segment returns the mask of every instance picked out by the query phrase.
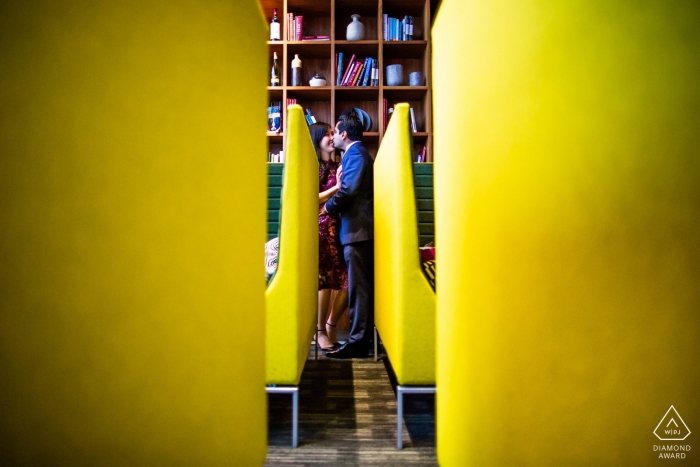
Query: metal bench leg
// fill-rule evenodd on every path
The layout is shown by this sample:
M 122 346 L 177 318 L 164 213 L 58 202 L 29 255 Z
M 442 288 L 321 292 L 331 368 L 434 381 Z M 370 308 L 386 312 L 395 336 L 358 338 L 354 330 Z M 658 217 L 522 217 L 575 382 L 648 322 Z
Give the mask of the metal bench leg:
M 401 386 L 397 386 L 397 449 L 401 450 L 403 446 L 402 433 L 403 405 L 403 391 Z
M 378 360 L 378 335 L 376 325 L 374 328 L 374 362 L 377 362 Z
M 298 448 L 298 421 L 299 391 L 299 387 L 290 387 L 278 386 L 271 384 L 266 387 L 266 392 L 269 394 L 292 394 L 292 448 Z
M 298 398 L 299 392 L 297 387 L 292 394 L 292 401 L 293 405 L 292 412 L 293 410 L 292 417 L 292 447 L 297 449 L 298 445 Z
M 397 385 L 397 449 L 401 450 L 403 446 L 402 431 L 403 409 L 403 404 L 404 394 L 436 394 L 436 388 L 432 386 L 427 386 L 423 387 L 417 386 L 405 386 Z

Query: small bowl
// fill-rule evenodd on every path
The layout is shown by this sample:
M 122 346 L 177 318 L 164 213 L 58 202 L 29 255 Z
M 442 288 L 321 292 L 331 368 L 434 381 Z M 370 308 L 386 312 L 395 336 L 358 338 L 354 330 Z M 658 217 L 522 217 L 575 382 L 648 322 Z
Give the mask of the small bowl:
M 318 74 L 313 76 L 309 82 L 310 86 L 315 87 L 327 86 L 326 85 L 326 79 Z

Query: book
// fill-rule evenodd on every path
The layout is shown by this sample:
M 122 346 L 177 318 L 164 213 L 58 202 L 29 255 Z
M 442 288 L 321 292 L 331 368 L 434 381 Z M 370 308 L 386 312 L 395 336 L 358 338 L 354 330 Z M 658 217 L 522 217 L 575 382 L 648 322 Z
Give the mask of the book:
M 350 61 L 347 65 L 343 78 L 341 81 L 341 86 L 345 86 L 347 85 L 348 75 L 351 74 L 352 70 L 354 66 L 354 62 Z
M 355 55 L 353 54 L 350 59 L 348 63 L 347 68 L 343 77 L 341 81 L 340 85 L 343 86 L 347 79 L 348 74 L 351 70 L 352 66 L 354 63 Z
M 330 37 L 328 36 L 303 36 L 302 40 L 305 41 L 326 41 L 330 40 Z
M 367 86 L 369 82 L 369 78 L 371 73 L 372 68 L 371 66 L 372 62 L 372 58 L 368 57 L 365 61 L 365 66 L 362 81 L 362 86 Z
M 379 86 L 379 73 L 378 62 L 375 58 L 375 60 L 373 60 L 374 66 L 373 64 L 374 71 L 374 75 L 373 86 Z
M 296 16 L 295 19 L 295 35 L 294 40 L 296 41 L 300 41 L 302 40 L 303 32 L 303 16 Z
M 388 122 L 388 103 L 386 98 L 383 98 L 382 102 L 383 124 L 383 131 L 386 132 L 386 130 Z
M 415 118 L 414 111 L 413 107 L 410 107 L 410 119 L 412 132 L 415 133 L 417 132 L 417 128 Z
M 345 81 L 344 85 L 346 86 L 350 86 L 352 82 L 353 77 L 358 65 L 357 64 L 358 62 L 354 61 L 356 62 L 352 62 L 351 67 Z
M 388 14 L 383 14 L 383 38 L 384 42 L 389 40 L 388 35 Z
M 338 55 L 337 60 L 336 86 L 340 86 L 343 72 L 344 71 L 343 60 L 343 52 L 340 52 L 336 55 Z
M 290 34 L 291 36 L 290 30 L 291 22 L 292 24 L 293 13 L 287 13 L 286 21 L 286 40 L 289 41 L 290 39 Z
M 352 73 L 352 80 L 351 78 L 350 83 L 348 86 L 357 86 L 357 81 L 360 77 L 361 72 L 362 74 L 362 62 L 355 62 L 356 66 L 354 71 Z
M 317 122 L 315 118 L 311 112 L 309 108 L 305 109 L 305 115 L 307 122 L 309 126 Z

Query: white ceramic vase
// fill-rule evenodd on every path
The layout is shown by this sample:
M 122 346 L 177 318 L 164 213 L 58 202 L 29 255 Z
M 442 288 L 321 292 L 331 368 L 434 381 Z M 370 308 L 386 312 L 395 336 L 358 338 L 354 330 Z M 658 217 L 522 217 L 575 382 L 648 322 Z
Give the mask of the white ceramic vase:
M 365 28 L 363 24 L 359 21 L 360 15 L 356 14 L 351 15 L 352 21 L 347 27 L 346 34 L 346 41 L 354 41 L 363 40 L 365 35 Z

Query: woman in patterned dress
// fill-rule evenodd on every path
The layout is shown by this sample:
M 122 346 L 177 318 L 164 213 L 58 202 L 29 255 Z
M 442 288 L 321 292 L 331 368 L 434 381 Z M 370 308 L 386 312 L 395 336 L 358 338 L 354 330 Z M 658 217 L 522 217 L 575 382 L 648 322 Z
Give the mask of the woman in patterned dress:
M 339 347 L 336 337 L 335 328 L 341 314 L 347 307 L 347 269 L 344 261 L 342 247 L 339 240 L 338 233 L 340 221 L 338 217 L 325 214 L 319 216 L 319 268 L 318 335 L 319 345 L 324 351 Z M 333 143 L 333 129 L 329 124 L 319 122 L 310 126 L 311 135 L 319 162 L 319 208 L 339 190 L 342 173 L 342 168 L 332 157 L 335 149 Z M 335 300 L 331 303 L 331 291 L 336 291 Z

